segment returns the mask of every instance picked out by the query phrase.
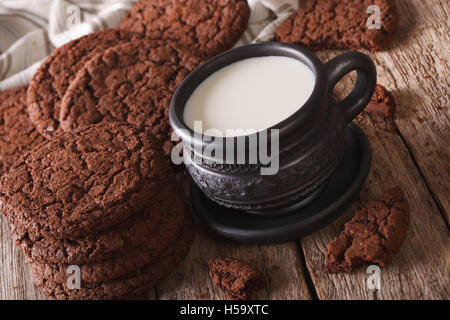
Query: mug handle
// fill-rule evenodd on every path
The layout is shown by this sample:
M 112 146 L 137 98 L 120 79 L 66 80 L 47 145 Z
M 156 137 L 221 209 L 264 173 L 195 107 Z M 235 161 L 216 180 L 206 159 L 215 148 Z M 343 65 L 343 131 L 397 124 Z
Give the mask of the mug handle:
M 366 55 L 360 52 L 355 51 L 351 51 L 338 56 L 325 63 L 325 67 L 328 78 L 329 86 L 329 95 L 331 95 L 336 84 L 340 80 L 348 73 L 355 70 L 357 71 L 357 78 L 356 83 L 353 89 L 347 97 L 336 104 L 343 112 L 344 118 L 347 123 L 351 122 L 367 105 L 371 99 L 375 90 L 377 75 L 375 66 L 372 60 Z

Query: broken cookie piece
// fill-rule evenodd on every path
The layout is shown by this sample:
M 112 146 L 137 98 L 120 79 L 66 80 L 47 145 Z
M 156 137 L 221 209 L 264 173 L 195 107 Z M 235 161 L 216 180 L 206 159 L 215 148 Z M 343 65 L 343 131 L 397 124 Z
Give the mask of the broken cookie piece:
M 344 272 L 350 272 L 365 262 L 375 263 L 383 267 L 390 263 L 395 253 L 398 252 L 406 236 L 410 218 L 408 204 L 400 187 L 396 187 L 385 191 L 382 198 L 377 201 L 370 201 L 365 208 L 358 211 L 352 220 L 345 224 L 345 228 L 338 237 L 329 243 L 325 259 L 325 271 L 329 273 Z
M 213 281 L 215 286 L 219 287 L 225 291 L 229 299 L 238 300 L 243 300 L 250 299 L 252 292 L 262 289 L 266 287 L 266 280 L 264 275 L 259 270 L 247 263 L 236 259 L 228 258 L 215 258 L 207 261 L 209 268 L 209 276 Z
M 377 84 L 375 90 L 374 94 L 371 100 L 367 106 L 364 111 L 371 114 L 382 117 L 387 118 L 391 118 L 393 114 L 395 107 L 395 100 L 392 95 L 384 86 Z

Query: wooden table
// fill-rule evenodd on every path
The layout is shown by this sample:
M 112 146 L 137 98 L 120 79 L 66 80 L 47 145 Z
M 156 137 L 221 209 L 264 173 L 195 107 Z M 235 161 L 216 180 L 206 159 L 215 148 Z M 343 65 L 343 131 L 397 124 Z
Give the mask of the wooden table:
M 373 152 L 372 169 L 359 198 L 345 214 L 331 225 L 296 242 L 267 246 L 243 245 L 217 238 L 203 231 L 199 225 L 195 242 L 186 260 L 159 286 L 149 290 L 148 298 L 167 299 L 224 299 L 225 295 L 211 284 L 207 274 L 205 259 L 218 256 L 230 256 L 255 263 L 268 277 L 268 288 L 255 296 L 260 299 L 449 299 L 450 250 L 449 235 L 450 201 L 449 135 L 449 96 L 450 8 L 448 0 L 397 0 L 400 13 L 399 27 L 388 48 L 382 52 L 370 54 L 378 68 L 378 83 L 387 87 L 395 97 L 398 107 L 393 120 L 380 120 L 363 113 L 355 121 L 368 134 Z M 364 267 L 353 273 L 329 275 L 324 272 L 323 267 L 327 243 L 341 231 L 343 226 L 366 201 L 379 197 L 382 190 L 399 184 L 404 190 L 411 207 L 411 222 L 407 237 L 400 252 L 389 266 L 381 271 L 381 290 L 370 290 L 366 283 L 368 276 Z M 0 299 L 46 299 L 34 286 L 30 271 L 19 251 L 12 243 L 7 223 L 1 219 L 0 278 Z M 341 97 L 348 93 L 355 77 L 349 76 L 338 84 L 336 95 Z M 342 51 L 319 52 L 319 56 L 325 61 Z

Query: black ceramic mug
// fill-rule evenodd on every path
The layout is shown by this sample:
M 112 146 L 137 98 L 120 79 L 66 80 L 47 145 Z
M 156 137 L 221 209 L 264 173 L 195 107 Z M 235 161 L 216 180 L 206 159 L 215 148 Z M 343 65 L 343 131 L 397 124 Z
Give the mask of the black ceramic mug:
M 320 191 L 337 166 L 343 155 L 345 140 L 345 128 L 365 107 L 373 95 L 376 83 L 376 67 L 368 56 L 359 52 L 348 52 L 336 57 L 324 64 L 313 53 L 302 47 L 296 45 L 280 43 L 263 43 L 239 47 L 216 56 L 192 72 L 177 89 L 172 99 L 170 109 L 170 122 L 175 132 L 182 140 L 186 159 L 197 159 L 186 164 L 187 169 L 195 182 L 208 198 L 224 206 L 254 212 L 261 212 L 277 210 L 294 204 L 298 207 L 311 201 Z M 281 56 L 293 58 L 305 64 L 315 75 L 315 83 L 311 96 L 293 115 L 270 128 L 279 130 L 279 169 L 276 175 L 261 175 L 262 163 L 227 163 L 213 155 L 205 156 L 202 151 L 208 146 L 215 145 L 226 150 L 226 145 L 236 145 L 237 137 L 211 138 L 205 139 L 197 134 L 185 123 L 183 116 L 185 105 L 190 96 L 199 84 L 216 71 L 230 64 L 244 59 L 265 56 Z M 352 91 L 344 100 L 337 102 L 332 99 L 333 88 L 340 79 L 353 70 L 357 71 L 357 81 Z M 260 133 L 244 137 L 250 142 L 259 137 Z M 247 146 L 245 152 L 253 152 Z

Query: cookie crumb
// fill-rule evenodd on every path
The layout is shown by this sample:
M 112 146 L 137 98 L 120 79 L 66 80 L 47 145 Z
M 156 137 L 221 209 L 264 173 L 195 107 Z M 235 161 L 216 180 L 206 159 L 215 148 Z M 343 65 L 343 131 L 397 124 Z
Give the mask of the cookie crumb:
M 385 118 L 392 118 L 394 110 L 396 105 L 395 100 L 392 95 L 384 86 L 377 84 L 375 90 L 374 94 L 371 100 L 367 106 L 364 111 L 373 115 Z
M 329 273 L 346 272 L 350 272 L 360 265 L 364 262 L 369 262 L 377 264 L 383 267 L 387 266 L 391 261 L 395 253 L 398 252 L 406 236 L 410 218 L 408 202 L 404 199 L 404 194 L 400 187 L 384 191 L 382 199 L 368 202 L 367 206 L 359 210 L 351 220 L 347 223 L 340 235 L 329 243 L 327 252 L 325 258 L 325 271 Z
M 209 268 L 209 275 L 215 285 L 225 291 L 228 299 L 239 300 L 246 300 L 251 298 L 251 294 L 255 291 L 262 289 L 266 287 L 266 280 L 262 272 L 257 269 L 253 266 L 245 262 L 236 259 L 228 258 L 219 258 L 211 259 L 207 261 Z
M 175 294 L 170 294 L 169 297 L 170 300 L 177 300 L 177 295 Z

